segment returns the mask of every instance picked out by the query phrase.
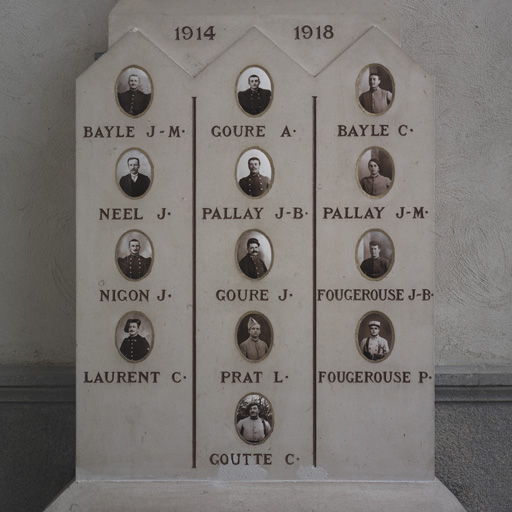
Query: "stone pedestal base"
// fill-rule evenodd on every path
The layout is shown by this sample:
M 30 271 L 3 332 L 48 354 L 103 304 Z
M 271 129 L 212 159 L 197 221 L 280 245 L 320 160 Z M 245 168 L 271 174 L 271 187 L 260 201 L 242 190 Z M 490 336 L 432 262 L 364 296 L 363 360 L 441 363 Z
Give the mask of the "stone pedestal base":
M 197 512 L 201 511 L 218 512 L 322 511 L 365 512 L 465 512 L 458 501 L 439 480 L 431 482 L 251 482 L 187 481 L 169 482 L 143 481 L 118 482 L 106 481 L 90 481 L 74 482 L 47 508 L 47 512 L 126 512 L 130 511 L 145 512 Z

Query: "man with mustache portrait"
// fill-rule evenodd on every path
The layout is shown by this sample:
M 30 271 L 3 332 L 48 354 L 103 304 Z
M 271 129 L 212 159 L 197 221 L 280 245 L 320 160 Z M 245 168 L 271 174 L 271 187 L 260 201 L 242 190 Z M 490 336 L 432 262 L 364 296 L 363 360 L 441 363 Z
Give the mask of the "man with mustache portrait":
M 252 279 L 258 279 L 264 276 L 268 270 L 263 260 L 259 257 L 260 243 L 257 238 L 249 238 L 247 242 L 247 254 L 239 262 L 240 270 L 248 277 Z

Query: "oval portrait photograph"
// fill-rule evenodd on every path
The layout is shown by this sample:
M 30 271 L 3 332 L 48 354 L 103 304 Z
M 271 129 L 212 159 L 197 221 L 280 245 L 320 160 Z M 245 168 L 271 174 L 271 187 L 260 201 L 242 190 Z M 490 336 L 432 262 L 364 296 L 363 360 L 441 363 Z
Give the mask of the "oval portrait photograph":
M 392 105 L 394 98 L 394 81 L 392 76 L 388 69 L 381 65 L 377 64 L 372 64 L 367 66 L 360 72 L 356 85 L 356 92 L 359 106 L 368 114 L 379 115 L 385 113 Z
M 236 430 L 239 436 L 245 443 L 253 445 L 263 443 L 269 436 L 272 432 L 274 425 L 274 416 L 271 404 L 266 397 L 260 394 L 251 393 L 244 396 L 238 403 L 235 414 L 235 420 Z
M 244 359 L 253 362 L 258 362 L 266 358 L 270 352 L 273 344 L 273 331 L 270 322 L 266 316 L 258 312 L 251 311 L 245 314 L 239 321 L 236 328 L 235 337 L 238 350 Z
M 117 267 L 121 274 L 126 278 L 133 281 L 140 280 L 150 273 L 153 261 L 153 248 L 149 237 L 139 230 L 131 230 L 122 235 L 117 244 L 115 257 Z
M 244 113 L 250 116 L 256 117 L 261 115 L 268 110 L 272 102 L 273 96 L 273 85 L 270 76 L 266 70 L 259 66 L 249 66 L 242 71 L 239 76 L 235 88 L 237 103 Z
M 358 160 L 356 168 L 357 181 L 362 190 L 365 194 L 375 198 L 380 198 L 387 194 L 393 184 L 394 176 L 394 163 L 389 153 L 382 148 L 378 147 L 370 147 L 361 154 Z
M 149 190 L 151 186 L 153 178 L 153 165 L 147 154 L 142 150 L 138 148 L 130 148 L 122 153 L 117 162 L 116 167 L 116 182 L 124 195 L 134 199 L 143 197 Z
M 254 147 L 246 150 L 239 156 L 236 166 L 236 180 L 239 188 L 247 197 L 256 198 L 265 196 L 272 186 L 274 173 L 273 165 L 271 159 L 268 154 L 259 148 Z
M 247 277 L 254 280 L 262 279 L 270 270 L 273 262 L 273 253 L 270 241 L 264 233 L 258 230 L 248 230 L 241 235 L 237 243 L 235 254 L 237 265 L 241 272 Z
M 356 250 L 356 260 L 359 269 L 363 276 L 372 280 L 379 280 L 384 278 L 390 271 L 394 262 L 394 246 L 389 236 L 382 230 L 375 229 L 366 231 L 359 240 Z
M 152 81 L 149 75 L 143 68 L 134 65 L 126 68 L 119 74 L 116 84 L 116 97 L 117 103 L 121 110 L 127 115 L 131 117 L 138 117 L 143 115 L 149 108 L 151 104 L 153 96 L 153 88 Z
M 154 334 L 152 325 L 147 316 L 140 312 L 132 311 L 122 316 L 117 325 L 115 336 L 115 340 L 116 346 L 121 356 L 128 362 L 138 362 L 142 361 L 148 357 L 153 347 L 154 341 Z
M 359 322 L 356 332 L 356 345 L 361 355 L 367 360 L 373 362 L 378 362 L 387 358 L 390 354 L 394 345 L 394 330 L 390 319 L 383 313 L 376 311 L 372 311 L 363 316 Z

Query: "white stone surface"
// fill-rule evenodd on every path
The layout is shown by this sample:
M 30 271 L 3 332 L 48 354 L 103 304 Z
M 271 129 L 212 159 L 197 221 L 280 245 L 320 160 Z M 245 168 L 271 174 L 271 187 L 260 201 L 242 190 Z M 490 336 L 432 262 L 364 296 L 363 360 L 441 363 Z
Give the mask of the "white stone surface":
M 209 2 L 202 0 L 196 2 L 180 1 L 171 3 L 164 0 L 153 2 L 150 11 L 139 2 L 129 0 L 118 3 L 109 17 L 109 46 L 111 46 L 132 28 L 138 29 L 194 76 L 254 26 L 313 75 L 316 75 L 345 49 L 355 42 L 363 33 L 373 26 L 377 26 L 399 44 L 399 18 L 395 8 L 390 0 L 376 4 L 372 0 L 339 2 L 331 0 L 323 0 L 312 3 L 304 0 L 294 1 L 292 10 L 285 2 L 244 0 L 233 5 L 228 1 Z M 172 27 L 197 26 L 197 14 L 205 15 L 203 27 L 214 25 L 217 34 L 214 41 L 192 40 L 183 45 L 183 38 L 176 40 Z M 292 37 L 295 27 L 304 24 L 317 26 L 328 24 L 333 27 L 335 36 L 319 45 L 310 44 L 310 40 L 303 40 L 299 45 Z
M 174 482 L 75 482 L 47 508 L 45 512 L 102 512 L 107 509 L 111 512 L 123 512 L 127 510 L 136 510 L 140 512 L 180 512 L 201 510 L 207 507 L 210 512 L 255 512 L 263 510 L 302 511 L 316 511 L 335 512 L 341 510 L 348 512 L 393 512 L 465 512 L 458 501 L 438 480 L 428 483 L 335 483 L 331 482 L 313 483 L 296 482 L 250 483 Z
M 318 227 L 319 266 L 317 289 L 365 289 L 404 289 L 407 296 L 412 288 L 433 290 L 434 238 L 433 198 L 434 192 L 434 141 L 433 80 L 375 27 L 363 36 L 320 75 L 321 87 L 318 92 L 319 143 L 318 204 L 320 209 Z M 434 434 L 433 414 L 434 398 L 433 378 L 422 384 L 418 383 L 418 373 L 423 370 L 433 377 L 433 301 L 407 300 L 399 301 L 318 301 L 318 370 L 327 372 L 344 370 L 410 372 L 412 383 L 384 386 L 369 384 L 318 384 L 319 401 L 323 415 L 319 414 L 319 460 L 330 460 L 324 466 L 331 476 L 334 472 L 346 479 L 357 473 L 357 479 L 407 480 L 427 480 L 433 478 Z M 370 116 L 361 111 L 353 96 L 333 94 L 332 83 L 337 83 L 340 90 L 351 90 L 363 63 L 377 62 L 389 69 L 394 78 L 396 90 L 394 101 L 388 112 L 379 116 Z M 370 281 L 354 270 L 354 252 L 358 239 L 368 229 L 383 229 L 394 243 L 394 266 L 386 277 L 378 281 Z M 387 360 L 369 364 L 354 348 L 354 335 L 359 319 L 372 310 L 380 311 L 389 317 L 395 329 L 395 345 Z M 369 146 L 384 147 L 395 161 L 395 179 L 389 192 L 381 199 L 363 195 L 354 176 L 355 163 L 361 152 Z M 350 127 L 371 124 L 389 126 L 389 136 L 336 138 L 330 119 Z M 324 219 L 323 208 L 335 206 L 344 213 L 344 207 L 358 207 L 361 213 L 369 208 L 384 208 L 380 219 Z M 410 212 L 414 206 L 423 206 L 428 213 L 424 219 L 396 218 L 401 206 Z M 399 137 L 397 130 L 405 123 L 414 131 Z
M 433 82 L 381 29 L 353 26 L 343 17 L 356 41 L 347 49 L 334 26 L 338 55 L 314 75 L 315 51 L 298 58 L 292 30 L 285 44 L 279 44 L 262 29 L 253 26 L 193 76 L 179 65 L 181 52 L 172 47 L 165 52 L 137 28 L 125 33 L 77 82 L 78 357 L 77 374 L 77 475 L 85 480 L 197 478 L 249 480 L 433 480 L 433 300 L 407 299 L 411 289 L 433 291 Z M 130 310 L 139 310 L 152 320 L 155 342 L 151 354 L 138 364 L 123 361 L 110 338 L 118 319 Z M 271 355 L 259 363 L 242 360 L 233 340 L 235 325 L 248 310 L 259 311 L 271 320 L 275 336 Z M 383 199 L 363 195 L 354 171 L 361 151 L 372 146 L 384 147 L 396 161 L 393 187 Z M 115 267 L 114 246 L 123 232 L 136 229 L 148 234 L 153 246 L 153 270 L 142 280 L 128 283 Z M 240 152 L 257 145 L 272 158 L 275 174 L 271 190 L 262 198 L 250 199 L 240 192 L 233 175 Z M 260 446 L 246 445 L 236 432 L 235 406 L 248 393 L 260 393 L 269 400 L 273 411 L 274 430 Z M 390 317 L 395 333 L 395 347 L 387 359 L 376 364 L 361 356 L 355 332 L 359 318 L 375 309 Z M 388 113 L 370 116 L 359 107 L 355 85 L 362 68 L 376 62 L 392 72 L 394 101 Z M 139 66 L 149 74 L 153 88 L 151 106 L 145 115 L 130 119 L 116 106 L 113 87 L 120 72 L 129 66 Z M 136 201 L 120 195 L 115 167 L 119 155 L 131 147 L 139 147 L 151 157 L 154 169 L 152 190 Z M 383 229 L 392 237 L 394 266 L 383 280 L 367 280 L 354 257 L 360 236 L 369 229 Z M 272 105 L 262 116 L 249 118 L 237 105 L 234 86 L 241 71 L 252 64 L 264 68 L 272 83 Z M 250 280 L 237 269 L 237 241 L 248 229 L 268 237 L 269 272 L 260 280 Z M 402 289 L 402 301 L 316 301 L 314 286 L 324 289 Z M 160 371 L 158 384 L 95 383 L 97 372 Z M 319 373 L 360 372 L 358 377 L 388 372 L 393 383 L 332 382 L 318 377 Z M 149 290 L 152 298 L 145 302 L 98 301 L 101 290 L 124 289 Z M 265 290 L 267 301 L 218 301 L 218 290 Z M 258 207 L 262 215 L 239 220 L 209 218 L 205 210 L 249 211 Z M 138 207 L 140 220 L 100 219 L 103 209 Z M 215 127 L 242 126 L 261 131 L 261 137 L 215 136 Z M 250 455 L 251 462 L 234 467 L 216 464 L 211 457 L 230 453 Z M 108 125 L 132 127 L 133 137 L 90 136 Z M 325 207 L 372 213 L 364 218 L 326 218 Z M 401 209 L 424 208 L 425 219 L 396 218 Z M 340 136 L 341 123 L 360 131 L 364 125 L 369 135 Z M 193 44 L 186 53 L 192 61 L 203 52 Z M 162 288 L 173 294 L 171 299 L 155 300 Z M 162 221 L 156 216 L 165 206 L 172 213 Z M 207 16 L 197 16 L 195 26 L 208 26 Z M 169 126 L 179 126 L 179 136 L 168 137 Z M 277 215 L 281 211 L 300 211 L 299 217 Z M 268 462 L 252 467 L 259 456 L 269 456 Z M 239 382 L 226 375 L 238 371 Z M 324 21 L 309 15 L 314 26 Z M 311 46 L 323 48 L 321 39 Z M 287 301 L 277 298 L 287 292 Z

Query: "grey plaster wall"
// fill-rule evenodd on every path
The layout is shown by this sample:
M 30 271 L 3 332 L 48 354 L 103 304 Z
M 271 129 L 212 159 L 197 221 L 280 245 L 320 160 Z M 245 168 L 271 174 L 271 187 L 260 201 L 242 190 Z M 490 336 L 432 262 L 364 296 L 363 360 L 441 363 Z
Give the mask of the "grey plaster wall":
M 512 364 L 512 274 L 511 270 L 512 230 L 511 174 L 512 170 L 512 126 L 510 85 L 512 78 L 511 54 L 512 44 L 512 3 L 508 0 L 460 0 L 450 1 L 428 0 L 401 0 L 396 2 L 402 17 L 401 32 L 402 48 L 436 78 L 436 324 L 437 364 L 449 365 Z
M 402 17 L 402 47 L 436 78 L 437 146 L 437 273 L 436 304 L 437 364 L 450 365 L 503 365 L 512 363 L 510 302 L 512 293 L 511 179 L 511 100 L 510 96 L 512 32 L 510 26 L 512 3 L 508 0 L 395 0 Z M 0 306 L 4 336 L 0 338 L 0 364 L 73 364 L 75 355 L 74 330 L 75 257 L 74 194 L 74 79 L 93 62 L 93 52 L 107 50 L 107 17 L 116 0 L 41 0 L 37 2 L 3 0 L 0 4 L 1 121 L 0 128 L 3 180 L 0 203 L 2 252 Z
M 0 189 L 2 255 L 0 305 L 4 334 L 0 341 L 0 364 L 39 363 L 73 363 L 75 356 L 75 191 L 74 121 L 75 99 L 75 79 L 94 62 L 94 51 L 107 50 L 107 15 L 115 4 L 115 0 L 43 0 L 36 2 L 12 0 L 3 0 L 0 4 L 0 19 L 1 107 L 0 139 L 3 185 Z

